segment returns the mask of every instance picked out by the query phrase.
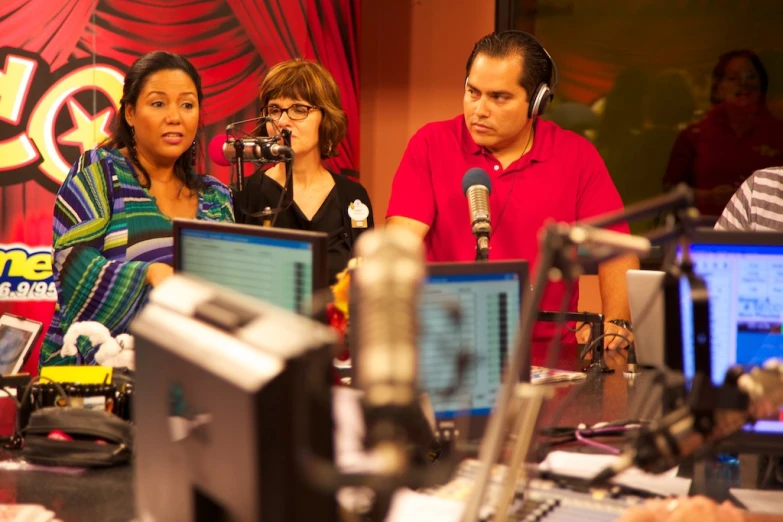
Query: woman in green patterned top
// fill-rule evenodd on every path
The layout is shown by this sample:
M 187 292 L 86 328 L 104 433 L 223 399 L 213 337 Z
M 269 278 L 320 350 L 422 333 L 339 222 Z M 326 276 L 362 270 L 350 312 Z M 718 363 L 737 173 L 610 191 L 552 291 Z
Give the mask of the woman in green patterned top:
M 234 222 L 234 213 L 228 188 L 213 177 L 198 175 L 194 170 L 198 149 L 199 111 L 203 98 L 199 74 L 188 60 L 175 54 L 158 51 L 142 56 L 132 65 L 125 79 L 122 100 L 112 128 L 113 137 L 99 148 L 85 152 L 72 168 L 57 195 L 54 214 L 54 252 L 53 269 L 58 296 L 58 305 L 41 350 L 40 365 L 95 364 L 95 349 L 85 337 L 78 339 L 76 356 L 64 356 L 60 353 L 65 333 L 74 322 L 95 321 L 107 327 L 114 336 L 126 331 L 129 323 L 142 306 L 149 291 L 172 274 L 173 243 L 172 218 L 184 218 Z

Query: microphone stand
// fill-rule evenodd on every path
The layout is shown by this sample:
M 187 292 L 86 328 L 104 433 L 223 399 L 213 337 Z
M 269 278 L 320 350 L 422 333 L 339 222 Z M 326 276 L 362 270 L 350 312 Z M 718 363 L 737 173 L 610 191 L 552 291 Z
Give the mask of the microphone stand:
M 236 182 L 237 191 L 240 195 L 244 190 L 244 144 L 243 140 L 239 139 L 240 140 L 234 140 L 234 146 L 236 157 L 236 161 L 237 183 Z
M 484 234 L 479 234 L 476 238 L 476 256 L 475 261 L 480 262 L 489 261 L 489 236 Z
M 561 313 L 549 311 L 539 311 L 538 316 L 538 321 L 543 322 L 553 322 L 568 321 L 590 323 L 591 327 L 590 341 L 593 345 L 590 364 L 582 368 L 582 371 L 599 371 L 602 373 L 614 373 L 615 370 L 607 366 L 605 358 L 605 352 L 603 343 L 604 327 L 604 315 L 600 313 L 584 312 L 567 312 Z M 599 337 L 601 341 L 596 341 Z
M 236 173 L 236 196 L 234 199 L 234 210 L 235 216 L 246 213 L 239 203 L 239 196 L 244 193 L 244 154 L 243 156 L 244 144 L 242 139 L 236 140 L 235 138 L 234 143 L 236 161 L 236 172 L 232 165 L 230 173 L 230 179 L 235 171 Z M 265 116 L 262 116 L 254 118 L 233 122 L 226 126 L 226 133 L 228 138 L 230 131 L 236 129 L 238 125 L 250 122 L 258 122 L 256 126 L 250 133 L 244 133 L 248 135 L 257 130 L 270 119 Z M 237 222 L 242 222 L 238 218 Z M 231 185 L 231 178 L 229 182 Z
M 278 217 L 283 210 L 288 208 L 293 202 L 294 198 L 293 168 L 294 156 L 292 150 L 290 157 L 286 158 L 285 163 L 285 182 L 280 199 L 276 208 L 269 213 L 272 217 L 271 226 L 274 227 Z M 286 128 L 281 131 L 281 135 L 286 146 L 291 149 L 291 130 Z

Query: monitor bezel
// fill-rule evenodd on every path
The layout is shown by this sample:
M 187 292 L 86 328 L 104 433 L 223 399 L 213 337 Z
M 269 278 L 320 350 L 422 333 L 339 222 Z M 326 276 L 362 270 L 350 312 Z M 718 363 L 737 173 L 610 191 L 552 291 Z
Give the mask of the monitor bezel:
M 771 231 L 726 231 L 711 229 L 697 229 L 689 242 L 690 245 L 717 245 L 758 246 L 783 246 L 783 232 Z
M 329 288 L 327 259 L 328 243 L 328 235 L 322 232 L 318 232 L 268 227 L 253 225 L 199 220 L 175 219 L 173 223 L 174 252 L 173 267 L 175 272 L 182 272 L 182 245 L 181 234 L 183 230 L 193 230 L 206 231 L 299 242 L 307 242 L 311 244 L 313 261 L 312 294 L 314 298 L 320 291 Z

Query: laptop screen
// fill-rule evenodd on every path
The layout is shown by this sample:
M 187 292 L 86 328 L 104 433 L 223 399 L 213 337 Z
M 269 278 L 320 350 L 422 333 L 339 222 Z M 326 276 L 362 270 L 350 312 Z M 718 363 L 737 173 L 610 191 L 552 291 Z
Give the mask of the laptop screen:
M 528 263 L 519 261 L 490 263 L 430 263 L 420 302 L 419 375 L 421 388 L 429 393 L 437 419 L 446 419 L 464 415 L 485 416 L 490 414 L 501 379 L 502 368 L 508 351 L 512 349 L 519 323 L 522 295 L 528 284 Z
M 175 270 L 231 289 L 297 313 L 309 313 L 313 292 L 326 286 L 326 235 L 292 230 L 283 230 L 264 227 L 177 220 L 174 227 L 175 247 Z
M 771 358 L 783 358 L 783 333 L 780 328 L 783 323 L 783 234 L 771 233 L 749 233 L 701 232 L 690 248 L 695 272 L 705 280 L 709 294 L 711 358 L 711 379 L 717 385 L 722 384 L 728 369 L 735 364 L 749 367 L 758 366 Z M 690 301 L 690 288 L 684 279 L 680 287 L 683 334 L 683 372 L 688 380 L 695 374 L 695 354 L 693 332 L 693 311 Z M 783 424 L 773 423 L 770 429 L 780 432 Z

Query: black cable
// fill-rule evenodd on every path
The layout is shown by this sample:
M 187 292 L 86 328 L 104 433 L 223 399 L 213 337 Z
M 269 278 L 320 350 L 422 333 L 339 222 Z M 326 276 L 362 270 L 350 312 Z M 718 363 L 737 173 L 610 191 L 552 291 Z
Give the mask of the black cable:
M 7 449 L 20 449 L 22 441 L 21 430 L 21 420 L 22 408 L 28 401 L 33 385 L 43 379 L 50 381 L 54 386 L 62 398 L 66 400 L 66 405 L 70 406 L 70 398 L 60 384 L 47 377 L 38 376 L 31 379 L 24 389 L 21 400 L 17 400 L 6 388 L 0 388 L 0 390 L 13 400 L 15 410 L 13 432 L 11 437 L 4 437 L 0 439 L 4 441 L 3 447 Z
M 576 333 L 580 330 L 584 328 L 585 326 L 589 326 L 592 324 L 588 322 L 582 322 L 581 325 L 574 328 L 569 327 L 567 322 L 566 322 L 561 325 L 561 326 L 567 330 L 572 333 Z
M 607 337 L 619 337 L 625 340 L 630 346 L 632 342 L 629 337 L 628 337 L 623 334 L 610 332 L 600 335 L 594 339 L 593 339 L 591 343 L 587 344 L 580 354 L 580 359 L 584 359 L 588 353 L 592 350 L 597 342 Z
M 499 214 L 493 234 L 497 233 L 497 232 L 502 221 L 502 218 L 504 214 L 512 196 L 515 183 L 517 175 L 517 171 L 515 170 L 512 176 L 512 182 L 511 186 L 509 190 L 509 194 L 504 205 Z M 532 141 L 535 131 L 534 126 L 531 119 L 531 127 L 529 136 L 522 155 L 524 156 L 525 152 Z M 527 151 L 528 153 L 531 151 Z
M 630 426 L 635 425 L 642 425 L 650 422 L 642 419 L 623 419 L 604 423 L 599 423 L 595 425 L 583 428 L 576 426 L 551 426 L 547 428 L 541 428 L 538 432 L 542 435 L 552 437 L 559 437 L 571 435 L 576 431 L 580 431 L 580 433 L 589 433 L 596 432 L 595 435 L 599 435 L 598 430 L 603 430 L 609 428 L 622 428 L 626 429 Z
M 293 175 L 292 171 L 293 167 L 293 161 L 290 157 L 285 163 L 285 173 L 286 183 L 282 189 L 281 194 L 275 209 L 272 210 L 271 228 L 275 226 L 277 220 L 281 213 L 286 211 L 290 208 L 294 201 L 293 196 L 290 196 L 287 203 L 283 209 L 284 200 L 293 192 Z M 291 186 L 288 186 L 289 179 Z

